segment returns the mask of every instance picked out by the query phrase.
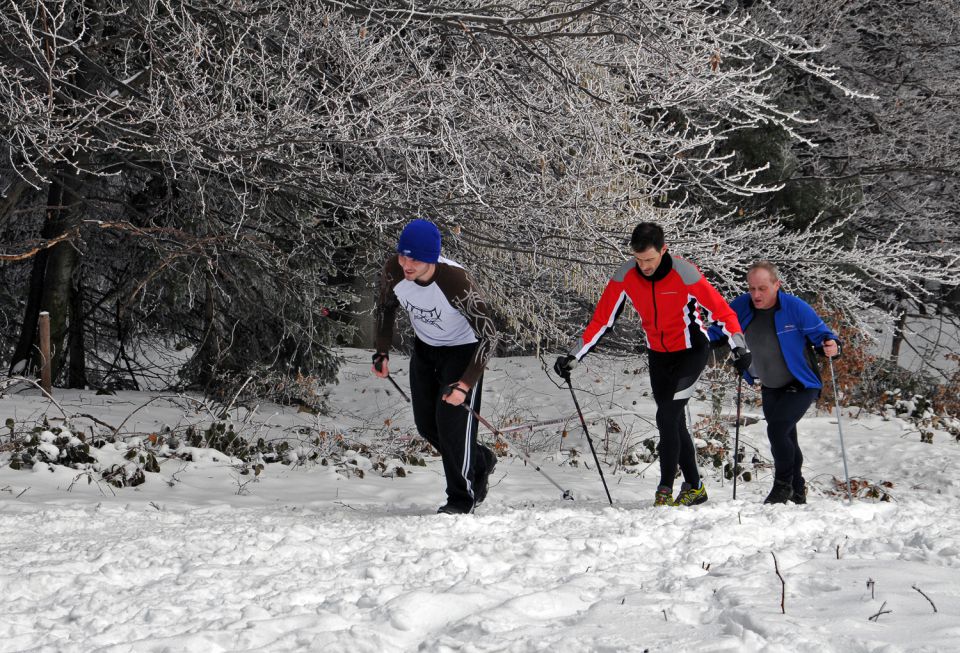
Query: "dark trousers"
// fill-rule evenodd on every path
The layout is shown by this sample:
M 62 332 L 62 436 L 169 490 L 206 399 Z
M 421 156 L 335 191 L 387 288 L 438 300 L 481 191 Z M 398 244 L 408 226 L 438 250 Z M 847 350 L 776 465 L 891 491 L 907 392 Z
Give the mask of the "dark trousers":
M 474 483 L 485 471 L 485 457 L 481 454 L 477 440 L 477 420 L 461 406 L 452 406 L 442 400 L 444 389 L 459 380 L 473 355 L 476 344 L 445 347 L 435 347 L 416 339 L 410 366 L 410 385 L 415 424 L 420 435 L 428 441 L 441 455 L 447 486 L 446 491 L 448 503 L 467 510 L 474 508 Z M 479 413 L 481 404 L 482 376 L 468 394 L 464 402 Z
M 762 388 L 762 408 L 767 424 L 767 433 L 774 461 L 775 480 L 791 484 L 795 492 L 802 494 L 805 486 L 805 481 L 802 475 L 803 456 L 798 441 L 796 425 L 819 395 L 819 389 L 800 389 L 793 386 L 782 388 Z
M 709 350 L 704 346 L 677 352 L 657 352 L 649 349 L 649 368 L 652 392 L 657 406 L 656 420 L 660 438 L 658 447 L 661 475 L 659 485 L 672 489 L 678 466 L 685 481 L 695 488 L 700 484 L 694 441 L 686 425 L 685 407 L 706 364 Z

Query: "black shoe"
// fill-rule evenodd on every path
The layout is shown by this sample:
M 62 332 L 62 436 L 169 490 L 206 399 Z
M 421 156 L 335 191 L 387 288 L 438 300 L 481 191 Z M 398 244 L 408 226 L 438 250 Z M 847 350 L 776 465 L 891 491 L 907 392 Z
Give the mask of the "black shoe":
M 469 514 L 473 512 L 473 507 L 468 508 L 463 506 L 459 506 L 448 502 L 437 509 L 437 514 Z
M 497 457 L 494 451 L 484 446 L 480 447 L 484 462 L 484 471 L 476 480 L 474 493 L 477 506 L 485 500 L 489 487 L 489 479 L 495 469 L 497 462 Z
M 772 489 L 764 501 L 764 504 L 784 504 L 794 496 L 793 486 L 788 482 L 777 480 L 775 480 Z
M 807 503 L 807 493 L 806 486 L 803 486 L 801 489 L 793 488 L 793 495 L 789 500 L 798 505 L 802 505 Z

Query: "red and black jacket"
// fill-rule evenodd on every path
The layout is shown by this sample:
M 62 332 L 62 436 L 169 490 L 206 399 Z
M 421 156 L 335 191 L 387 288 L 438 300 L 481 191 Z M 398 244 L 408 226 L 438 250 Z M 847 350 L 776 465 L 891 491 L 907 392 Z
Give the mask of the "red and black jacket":
M 714 322 L 730 340 L 733 346 L 745 346 L 741 329 L 736 314 L 718 292 L 705 278 L 696 266 L 684 259 L 665 253 L 656 271 L 649 277 L 643 275 L 634 260 L 626 261 L 606 285 L 591 320 L 579 340 L 569 352 L 579 360 L 587 354 L 614 322 L 623 306 L 624 300 L 629 299 L 640 316 L 649 349 L 660 352 L 675 352 L 706 345 L 709 339 L 706 330 Z

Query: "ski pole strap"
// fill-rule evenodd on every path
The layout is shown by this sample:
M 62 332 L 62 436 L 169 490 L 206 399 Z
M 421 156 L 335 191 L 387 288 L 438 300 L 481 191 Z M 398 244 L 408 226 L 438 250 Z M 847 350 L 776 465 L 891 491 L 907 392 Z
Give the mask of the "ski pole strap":
M 455 383 L 448 386 L 444 396 L 450 395 L 453 391 L 457 391 L 461 393 L 466 397 L 469 393 L 469 391 L 462 388 Z

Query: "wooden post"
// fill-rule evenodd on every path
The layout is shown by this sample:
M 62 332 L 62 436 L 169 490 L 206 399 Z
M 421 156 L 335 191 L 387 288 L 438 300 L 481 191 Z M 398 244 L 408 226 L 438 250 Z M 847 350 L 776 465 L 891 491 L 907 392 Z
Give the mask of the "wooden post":
M 52 394 L 51 364 L 50 327 L 50 316 L 48 311 L 42 311 L 39 316 L 39 334 L 41 358 L 41 386 L 47 394 Z

